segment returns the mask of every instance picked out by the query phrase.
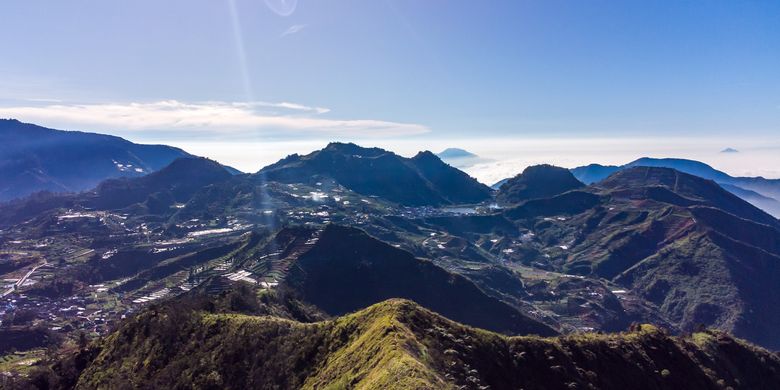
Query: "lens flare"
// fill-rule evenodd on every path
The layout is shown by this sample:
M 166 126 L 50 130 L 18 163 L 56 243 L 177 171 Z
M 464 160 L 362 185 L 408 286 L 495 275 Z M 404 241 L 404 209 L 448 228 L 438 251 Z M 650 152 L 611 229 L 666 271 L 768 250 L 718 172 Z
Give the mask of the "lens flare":
M 290 16 L 295 10 L 297 6 L 297 0 L 265 0 L 266 5 L 275 13 L 281 16 Z

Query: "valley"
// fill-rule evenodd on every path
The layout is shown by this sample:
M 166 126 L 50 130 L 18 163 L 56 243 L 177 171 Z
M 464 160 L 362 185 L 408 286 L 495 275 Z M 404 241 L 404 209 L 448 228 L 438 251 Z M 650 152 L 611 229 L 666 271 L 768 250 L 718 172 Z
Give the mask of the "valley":
M 150 308 L 196 294 L 219 296 L 247 288 L 259 297 L 270 294 L 301 303 L 314 318 L 336 318 L 389 299 L 405 298 L 458 322 L 511 336 L 533 334 L 541 336 L 622 331 L 637 323 L 653 324 L 671 334 L 686 334 L 708 326 L 773 349 L 778 348 L 780 320 L 769 307 L 780 307 L 780 296 L 770 287 L 780 281 L 776 259 L 780 259 L 780 222 L 712 182 L 666 168 L 632 167 L 586 187 L 564 169 L 544 166 L 528 170 L 493 193 L 455 169 L 426 156 L 424 170 L 382 149 L 333 144 L 309 157 L 288 159 L 256 173 L 234 175 L 208 159 L 185 158 L 145 177 L 107 181 L 90 191 L 74 194 L 39 194 L 0 205 L 3 295 L 0 299 L 0 332 L 9 336 L 26 331 L 33 343 L 18 346 L 34 360 L 46 358 L 36 349 L 73 348 L 86 340 L 101 340 Z M 407 188 L 419 195 L 413 199 L 388 190 L 396 181 L 371 172 L 386 170 L 371 159 L 408 166 Z M 460 203 L 447 191 L 457 191 L 462 180 L 470 181 L 479 202 Z M 372 182 L 339 179 L 331 170 L 364 170 Z M 18 351 L 9 347 L 3 353 L 10 358 Z M 434 181 L 424 176 L 437 171 Z
M 362 1 L 260 0 L 79 2 L 73 1 L 0 1 L 0 345 L 0 390 L 440 390 L 780 390 L 780 49 L 780 2 L 764 1 Z

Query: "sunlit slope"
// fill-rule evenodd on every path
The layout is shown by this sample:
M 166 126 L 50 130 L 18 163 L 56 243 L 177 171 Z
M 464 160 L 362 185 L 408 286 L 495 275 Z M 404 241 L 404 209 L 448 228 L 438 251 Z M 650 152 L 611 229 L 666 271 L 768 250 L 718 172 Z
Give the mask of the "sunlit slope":
M 268 317 L 183 311 L 171 306 L 148 310 L 127 323 L 96 347 L 93 358 L 80 376 L 77 387 L 82 389 L 131 387 L 156 388 L 209 388 L 242 389 L 246 388 L 419 389 L 439 388 L 546 389 L 597 388 L 602 389 L 721 389 L 725 388 L 772 389 L 780 385 L 780 357 L 719 332 L 700 332 L 686 338 L 671 337 L 649 325 L 633 332 L 611 335 L 582 334 L 556 338 L 508 337 L 460 325 L 405 300 L 390 300 L 330 321 L 308 324 Z

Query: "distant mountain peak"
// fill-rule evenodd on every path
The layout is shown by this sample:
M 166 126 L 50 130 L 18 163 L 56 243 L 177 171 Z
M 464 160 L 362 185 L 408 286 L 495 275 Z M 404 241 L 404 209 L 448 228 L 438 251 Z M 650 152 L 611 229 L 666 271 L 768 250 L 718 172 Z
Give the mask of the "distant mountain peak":
M 677 158 L 662 158 L 642 157 L 625 165 L 625 167 L 644 166 L 653 167 L 672 168 L 677 169 L 677 166 L 682 166 L 688 168 L 704 169 L 709 170 L 715 170 L 711 166 L 703 162 L 689 159 Z
M 653 166 L 631 166 L 616 172 L 597 185 L 603 188 L 640 188 L 644 186 L 665 186 L 677 190 L 683 188 L 680 186 L 692 183 L 698 184 L 715 185 L 713 181 L 709 180 L 693 175 L 687 174 L 672 168 Z
M 626 196 L 636 196 L 641 194 L 657 200 L 669 203 L 685 202 L 684 206 L 697 205 L 705 205 L 715 207 L 742 218 L 748 219 L 776 227 L 780 227 L 778 220 L 725 189 L 713 180 L 682 172 L 672 168 L 643 166 L 636 166 L 620 170 L 595 185 L 596 188 L 608 189 L 614 193 L 617 191 L 621 192 Z M 656 190 L 648 191 L 653 188 L 664 187 L 668 191 L 664 194 Z M 674 200 L 668 197 L 670 192 L 672 197 L 681 197 Z
M 459 148 L 447 148 L 436 155 L 441 159 L 471 158 L 475 158 L 479 156 L 466 150 Z
M 433 160 L 441 162 L 441 159 L 435 154 L 430 151 L 425 150 L 427 151 L 421 151 L 416 154 L 413 158 L 413 159 L 418 160 L 429 160 L 433 161 Z
M 320 151 L 327 152 L 334 152 L 347 155 L 355 155 L 365 157 L 374 157 L 378 155 L 384 154 L 389 152 L 383 149 L 375 147 L 363 147 L 354 143 L 332 142 Z
M 567 169 L 548 164 L 540 164 L 526 167 L 523 171 L 519 176 L 528 177 L 528 178 L 535 177 L 542 177 L 553 174 L 556 175 L 562 175 L 568 177 L 573 177 L 568 171 Z
M 730 147 L 724 148 L 726 149 L 721 150 L 721 153 L 739 153 L 739 150 Z
M 726 173 L 718 170 L 705 163 L 689 159 L 673 158 L 655 158 L 643 157 L 622 166 L 603 166 L 596 164 L 574 168 L 570 171 L 579 179 L 587 184 L 600 182 L 619 170 L 637 166 L 647 166 L 672 168 L 685 173 L 714 181 L 729 191 L 775 216 L 780 218 L 780 202 L 776 199 L 780 199 L 780 179 L 765 179 L 761 177 L 733 177 Z
M 217 162 L 208 158 L 193 156 L 187 156 L 185 157 L 181 157 L 176 159 L 167 166 L 158 171 L 160 173 L 172 171 L 191 171 L 196 174 L 195 170 L 213 170 L 218 171 L 225 170 L 224 166 Z
M 191 156 L 181 149 L 162 145 L 148 145 L 136 144 L 116 136 L 75 131 L 57 130 L 22 122 L 15 119 L 1 119 L 0 124 L 0 175 L 3 179 L 0 183 L 0 201 L 23 197 L 37 191 L 66 192 L 77 192 L 93 188 L 103 180 L 121 177 L 138 177 L 165 167 L 178 157 Z
M 326 145 L 325 150 L 344 150 L 348 148 L 362 148 L 356 144 L 351 142 L 347 143 L 341 142 L 331 142 Z
M 554 196 L 575 189 L 586 186 L 583 183 L 576 179 L 568 169 L 558 167 L 546 164 L 526 167 L 523 172 L 503 183 L 499 189 L 497 197 L 497 202 L 505 204 L 512 204 L 535 198 L 542 198 Z
M 175 160 L 164 168 L 145 176 L 134 178 L 111 179 L 103 182 L 95 189 L 95 197 L 92 201 L 92 205 L 100 208 L 113 209 L 126 207 L 135 203 L 144 202 L 151 195 L 161 192 L 170 192 L 172 200 L 185 202 L 198 190 L 208 185 L 225 181 L 233 176 L 225 167 L 210 159 L 199 157 L 183 157 Z

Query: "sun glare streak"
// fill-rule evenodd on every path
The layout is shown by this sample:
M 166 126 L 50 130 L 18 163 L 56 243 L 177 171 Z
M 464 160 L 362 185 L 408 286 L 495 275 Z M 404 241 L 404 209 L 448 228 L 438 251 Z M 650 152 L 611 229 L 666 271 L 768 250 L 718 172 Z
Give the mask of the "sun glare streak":
M 253 94 L 247 61 L 245 48 L 238 11 L 234 0 L 227 0 L 231 18 L 231 24 L 233 32 L 234 43 L 239 61 L 239 66 L 243 83 L 245 96 L 247 102 L 253 101 Z
M 241 71 L 246 99 L 247 105 L 254 101 L 254 95 L 251 84 L 251 79 L 249 73 L 244 41 L 237 8 L 234 0 L 228 0 L 231 18 L 235 45 L 239 60 L 239 67 Z M 267 208 L 270 204 L 269 200 L 270 196 L 267 190 L 268 182 L 263 174 L 257 177 L 259 185 L 255 188 L 259 189 L 260 203 L 262 208 Z M 271 217 L 267 222 L 268 228 L 273 231 L 275 228 L 275 217 Z

